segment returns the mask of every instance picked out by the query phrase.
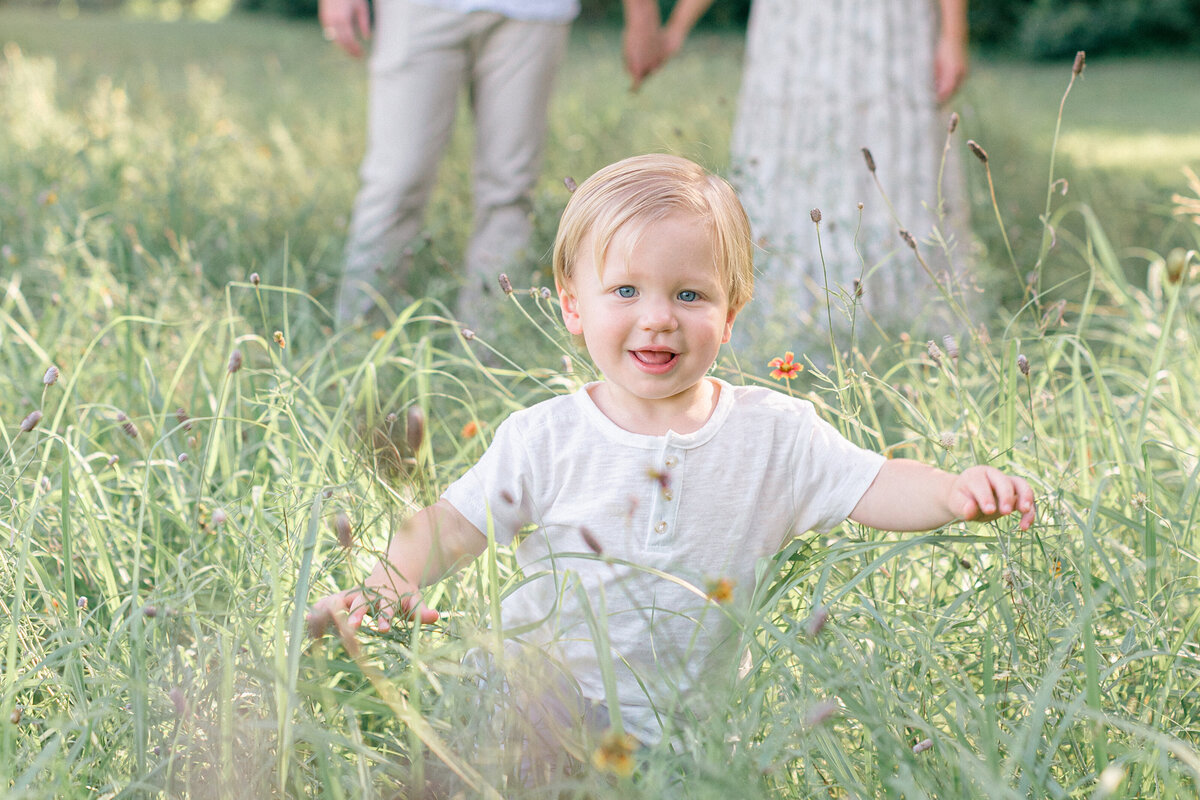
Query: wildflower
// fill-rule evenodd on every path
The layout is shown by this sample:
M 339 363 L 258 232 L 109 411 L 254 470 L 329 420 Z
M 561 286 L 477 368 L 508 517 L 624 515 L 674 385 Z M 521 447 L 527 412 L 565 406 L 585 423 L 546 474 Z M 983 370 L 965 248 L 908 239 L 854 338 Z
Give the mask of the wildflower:
M 723 577 L 708 582 L 706 588 L 706 595 L 708 599 L 719 604 L 725 604 L 732 601 L 734 585 L 728 578 Z
M 929 340 L 927 344 L 927 353 L 936 365 L 940 367 L 942 362 L 941 359 L 942 354 L 941 350 L 933 340 Z
M 406 443 L 411 451 L 415 451 L 419 449 L 424 438 L 425 422 L 425 416 L 422 408 L 418 405 L 414 405 L 409 408 L 406 417 Z
M 237 372 L 242 368 L 243 362 L 243 357 L 241 351 L 238 349 L 234 349 L 230 355 L 228 365 L 228 372 L 232 374 Z
M 461 332 L 462 337 L 469 341 L 474 340 L 476 333 L 472 330 L 467 328 L 463 328 Z
M 386 334 L 386 330 L 382 328 L 377 328 L 372 331 L 371 336 L 374 341 L 379 341 L 383 339 Z
M 948 133 L 954 133 L 958 125 L 959 121 L 959 116 L 957 112 L 952 112 L 949 119 L 948 126 Z
M 469 439 L 477 435 L 479 431 L 479 427 L 477 421 L 471 420 L 466 423 L 462 428 L 460 432 L 460 438 Z
M 394 412 L 389 412 L 385 417 L 385 421 L 389 426 L 394 425 L 398 418 Z
M 1134 493 L 1130 500 L 1131 507 L 1135 510 L 1140 510 L 1145 507 L 1148 499 L 1146 493 L 1139 491 Z
M 1051 567 L 1051 573 L 1053 577 L 1057 578 L 1062 576 L 1063 572 L 1063 568 L 1061 559 L 1055 558 Z
M 977 143 L 973 139 L 967 141 L 967 146 L 971 153 L 985 165 L 988 163 L 988 156 L 985 150 Z
M 43 384 L 47 386 L 55 384 L 58 380 L 60 376 L 59 370 L 55 365 L 51 365 L 46 371 L 43 377 Z
M 580 530 L 581 535 L 588 547 L 597 555 L 603 555 L 603 548 L 588 527 L 581 527 Z
M 599 770 L 623 777 L 631 776 L 635 766 L 633 754 L 638 742 L 633 736 L 614 729 L 610 729 L 603 738 L 600 744 L 592 753 L 592 763 Z
M 177 458 L 178 463 L 182 464 L 186 462 L 189 457 L 187 453 L 180 453 Z
M 1077 52 L 1074 61 L 1072 69 L 1073 76 L 1079 76 L 1082 72 L 1084 70 L 1086 57 L 1083 50 Z
M 83 610 L 87 610 L 88 606 L 88 599 L 86 596 L 82 596 L 77 599 L 76 605 L 78 609 Z
M 118 462 L 119 458 L 117 455 L 111 455 L 107 461 L 106 466 L 111 467 L 115 465 Z
M 926 738 L 913 746 L 912 749 L 913 754 L 916 755 L 926 751 L 933 747 L 933 742 L 931 738 Z
M 830 612 L 827 606 L 818 606 L 812 613 L 805 625 L 805 632 L 810 637 L 816 637 L 823 629 L 830 615 Z
M 282 349 L 286 349 L 286 341 L 282 331 L 276 330 L 273 335 L 274 342 Z
M 506 273 L 501 273 L 498 279 L 501 290 L 507 295 L 512 295 L 514 290 L 509 278 Z
M 41 410 L 34 410 L 21 421 L 20 426 L 20 432 L 30 432 L 36 427 L 43 417 Z
M 569 193 L 573 193 L 577 188 L 577 184 L 575 180 L 570 176 L 566 176 L 563 180 L 565 186 Z
M 821 212 L 819 208 L 813 208 L 810 212 L 810 217 L 814 224 L 818 224 L 822 221 L 822 216 Z
M 227 514 L 222 508 L 217 508 L 212 511 L 211 519 L 213 526 L 218 527 L 224 525 L 227 520 Z
M 827 698 L 810 707 L 805 714 L 804 725 L 807 728 L 814 728 L 824 723 L 833 717 L 841 708 L 839 701 L 835 698 Z
M 1027 376 L 1030 374 L 1030 366 L 1027 357 L 1023 354 L 1019 354 L 1017 358 L 1017 366 L 1022 375 Z
M 797 376 L 803 369 L 803 364 L 794 362 L 794 353 L 788 350 L 783 357 L 776 357 L 769 362 L 768 367 L 772 368 L 771 377 L 776 379 L 789 381 Z
M 260 277 L 257 272 L 253 272 L 249 277 L 251 284 L 256 287 L 260 285 Z
M 957 341 L 952 335 L 947 335 L 943 337 L 943 343 L 950 358 L 956 361 L 959 357 L 960 353 Z
M 184 408 L 181 407 L 176 410 L 175 415 L 178 423 L 182 426 L 184 430 L 191 430 L 191 425 L 190 418 Z
M 353 542 L 353 532 L 351 522 L 347 514 L 343 511 L 338 511 L 333 520 L 332 524 L 338 544 L 344 548 L 348 548 L 352 546 Z
M 951 450 L 957 445 L 957 435 L 952 432 L 942 432 L 939 437 L 939 445 L 946 450 Z
M 876 173 L 876 165 L 872 155 L 869 149 L 863 146 L 862 151 L 868 170 L 872 173 Z
M 551 290 L 547 287 L 542 287 L 540 290 L 540 295 L 541 299 L 547 301 L 551 299 L 552 295 Z

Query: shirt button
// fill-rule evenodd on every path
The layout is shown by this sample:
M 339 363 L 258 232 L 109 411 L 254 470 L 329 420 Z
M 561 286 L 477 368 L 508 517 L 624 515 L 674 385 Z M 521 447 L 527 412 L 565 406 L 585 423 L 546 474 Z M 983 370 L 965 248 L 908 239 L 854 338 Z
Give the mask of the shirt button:
M 656 532 L 661 533 L 665 532 L 667 529 L 667 523 L 664 521 L 660 521 L 655 527 Z
M 665 460 L 665 465 L 669 468 L 676 466 L 678 460 L 673 456 L 668 456 Z

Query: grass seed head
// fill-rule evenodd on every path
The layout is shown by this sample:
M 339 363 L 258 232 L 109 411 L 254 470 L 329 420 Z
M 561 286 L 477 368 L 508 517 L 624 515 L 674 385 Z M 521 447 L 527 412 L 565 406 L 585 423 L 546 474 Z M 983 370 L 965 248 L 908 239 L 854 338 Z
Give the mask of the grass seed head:
M 1182 279 L 1191 254 L 1182 248 L 1174 248 L 1168 255 L 1165 261 L 1166 275 L 1168 282 L 1174 284 L 1179 283 Z
M 873 157 L 869 149 L 864 146 L 861 150 L 865 160 L 868 169 L 873 175 L 876 171 L 876 165 Z
M 959 358 L 960 353 L 957 341 L 953 335 L 945 335 L 943 338 L 943 344 L 947 353 L 951 359 L 956 360 Z
M 1085 67 L 1085 63 L 1086 59 L 1085 52 L 1081 50 L 1076 53 L 1072 69 L 1073 76 L 1079 76 L 1083 71 Z
M 588 547 L 597 555 L 603 555 L 604 549 L 589 528 L 581 526 L 580 531 L 581 535 Z
M 931 738 L 926 738 L 913 746 L 912 751 L 915 755 L 927 751 L 933 747 L 933 742 Z
M 184 408 L 181 407 L 176 410 L 175 415 L 178 423 L 182 426 L 184 430 L 191 430 L 191 425 L 190 418 Z
M 502 291 L 507 295 L 513 294 L 514 290 L 511 282 L 506 273 L 501 273 L 498 279 L 499 285 Z
M 39 410 L 34 410 L 21 421 L 20 426 L 20 432 L 31 432 L 39 423 L 43 416 L 42 412 Z
M 901 228 L 898 232 L 901 239 L 915 252 L 917 249 L 917 244 L 914 236 L 906 229 Z
M 258 287 L 260 284 L 260 277 L 258 273 L 254 272 L 248 277 L 253 286 Z
M 240 349 L 235 348 L 230 355 L 227 369 L 230 374 L 238 372 L 242 368 L 243 362 L 243 357 Z
M 134 424 L 123 412 L 118 412 L 116 419 L 121 425 L 123 431 L 130 439 L 137 439 L 139 435 L 138 429 Z
M 332 522 L 332 526 L 339 545 L 343 548 L 350 548 L 353 544 L 353 531 L 351 522 L 347 514 L 343 511 L 338 511 L 335 516 Z
M 810 218 L 814 224 L 819 224 L 822 219 L 822 214 L 819 208 L 813 208 L 810 212 Z
M 1017 358 L 1017 365 L 1020 372 L 1025 376 L 1029 376 L 1030 372 L 1030 367 L 1029 362 L 1025 354 L 1019 354 Z
M 466 328 L 461 329 L 461 334 L 465 340 L 470 341 L 474 339 L 476 335 L 472 329 Z
M 949 118 L 948 126 L 948 133 L 954 133 L 959 123 L 959 116 L 957 112 L 952 112 Z
M 171 688 L 168 694 L 174 708 L 175 712 L 178 717 L 182 717 L 186 714 L 187 706 L 186 698 L 183 689 L 177 686 Z
M 43 379 L 43 384 L 47 386 L 54 385 L 58 380 L 60 376 L 59 369 L 54 365 L 50 365 L 44 374 Z
M 189 457 L 187 453 L 180 453 L 177 458 L 178 463 L 182 464 L 187 462 Z
M 805 625 L 805 632 L 811 638 L 815 638 L 822 631 L 828 620 L 831 612 L 827 606 L 822 605 L 816 608 L 810 616 Z
M 562 180 L 565 186 L 569 193 L 574 193 L 578 187 L 576 181 L 571 176 L 567 176 Z
M 414 453 L 419 450 L 425 435 L 425 415 L 420 405 L 412 405 L 408 410 L 406 418 L 406 442 L 410 450 Z
M 940 367 L 942 363 L 942 351 L 933 340 L 929 340 L 927 344 L 927 353 L 936 365 Z
M 286 349 L 286 341 L 282 331 L 276 330 L 273 335 L 273 339 L 276 344 L 282 349 Z
M 988 163 L 988 156 L 985 150 L 977 143 L 973 140 L 967 140 L 967 146 L 971 153 L 985 165 Z

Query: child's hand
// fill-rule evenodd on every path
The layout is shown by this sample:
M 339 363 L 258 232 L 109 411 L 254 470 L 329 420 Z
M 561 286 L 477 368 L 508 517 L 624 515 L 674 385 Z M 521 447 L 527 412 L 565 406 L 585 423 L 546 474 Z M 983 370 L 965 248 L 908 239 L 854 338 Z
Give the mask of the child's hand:
M 427 607 L 416 592 L 397 594 L 394 587 L 373 581 L 376 576 L 372 575 L 364 586 L 345 590 L 326 596 L 315 603 L 308 617 L 310 628 L 323 631 L 326 621 L 342 616 L 352 632 L 359 629 L 365 616 L 371 614 L 378 632 L 388 632 L 392 626 L 392 619 L 398 612 L 408 619 L 415 619 L 424 624 L 434 623 L 439 617 L 438 611 Z
M 985 466 L 976 466 L 967 469 L 954 478 L 948 500 L 951 510 L 963 520 L 984 522 L 994 520 L 1015 512 L 1020 512 L 1021 516 L 1019 526 L 1021 530 L 1028 530 L 1036 516 L 1035 504 L 1032 490 L 1024 479 L 1008 476 L 996 468 Z

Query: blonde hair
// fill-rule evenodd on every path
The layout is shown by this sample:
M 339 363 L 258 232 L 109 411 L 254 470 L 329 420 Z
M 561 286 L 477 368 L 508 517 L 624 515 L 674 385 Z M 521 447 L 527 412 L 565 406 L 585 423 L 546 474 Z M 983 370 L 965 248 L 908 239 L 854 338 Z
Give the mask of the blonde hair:
M 572 275 L 582 247 L 590 239 L 594 261 L 601 271 L 609 249 L 618 232 L 629 226 L 634 226 L 626 240 L 626 248 L 631 250 L 649 224 L 679 213 L 695 214 L 703 220 L 711 234 L 717 270 L 728 296 L 731 311 L 740 311 L 751 298 L 753 290 L 753 248 L 748 218 L 732 187 L 724 180 L 685 158 L 660 153 L 627 158 L 597 171 L 575 190 L 562 215 L 553 250 L 553 268 L 556 285 L 565 286 Z

